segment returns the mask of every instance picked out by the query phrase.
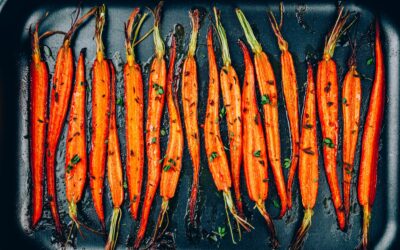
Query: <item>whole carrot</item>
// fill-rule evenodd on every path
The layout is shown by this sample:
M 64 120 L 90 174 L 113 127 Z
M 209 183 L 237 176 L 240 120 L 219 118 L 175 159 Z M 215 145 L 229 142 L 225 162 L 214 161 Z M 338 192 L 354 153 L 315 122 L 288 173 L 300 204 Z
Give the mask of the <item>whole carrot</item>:
M 286 187 L 281 164 L 281 152 L 278 115 L 278 96 L 274 74 L 272 67 L 265 52 L 263 52 L 261 45 L 256 39 L 249 23 L 243 13 L 240 9 L 236 9 L 236 13 L 243 29 L 247 40 L 254 54 L 254 62 L 258 84 L 261 95 L 261 103 L 263 107 L 267 146 L 268 158 L 270 162 L 279 197 L 280 197 L 281 205 L 280 218 L 286 213 L 287 207 L 287 197 Z
M 281 51 L 281 59 L 280 57 L 281 64 L 282 84 L 286 107 L 290 128 L 292 152 L 290 163 L 290 168 L 287 186 L 287 193 L 288 197 L 287 201 L 289 210 L 292 206 L 292 187 L 297 168 L 299 155 L 299 142 L 300 138 L 299 121 L 299 117 L 298 96 L 296 74 L 293 59 L 288 47 L 288 42 L 282 37 L 281 29 L 283 14 L 283 5 L 281 1 L 281 23 L 278 24 L 272 12 L 269 12 L 269 18 L 274 32 L 277 38 L 279 47 Z
M 220 14 L 216 7 L 214 7 L 214 11 L 216 27 L 221 45 L 223 64 L 220 73 L 220 81 L 224 105 L 226 112 L 226 117 L 228 129 L 229 145 L 230 151 L 231 171 L 235 193 L 237 207 L 240 215 L 243 215 L 243 211 L 242 200 L 240 190 L 240 173 L 243 155 L 242 148 L 242 130 L 241 107 L 240 83 L 236 72 L 231 63 L 228 43 L 225 31 L 220 21 Z
M 250 199 L 256 203 L 256 206 L 265 219 L 271 235 L 271 244 L 274 249 L 278 247 L 279 243 L 277 239 L 274 225 L 272 220 L 265 207 L 264 203 L 268 196 L 268 179 L 267 152 L 264 134 L 260 116 L 257 105 L 255 81 L 255 73 L 253 64 L 248 50 L 245 44 L 239 40 L 239 44 L 242 50 L 244 59 L 245 72 L 242 96 L 243 135 L 243 149 L 244 169 L 247 187 Z
M 198 189 L 200 165 L 200 139 L 198 125 L 198 91 L 197 70 L 197 66 L 195 57 L 198 31 L 200 27 L 200 23 L 199 10 L 190 11 L 190 15 L 192 26 L 192 32 L 190 40 L 188 53 L 183 65 L 182 76 L 182 100 L 184 117 L 184 121 L 186 132 L 186 138 L 193 165 L 193 176 L 192 187 L 190 192 L 189 207 L 189 219 L 191 224 L 194 225 Z
M 355 49 L 353 46 L 353 53 L 349 60 L 349 69 L 344 78 L 342 89 L 342 101 L 343 123 L 343 194 L 345 214 L 347 223 L 349 222 L 350 208 L 351 183 L 354 169 L 354 161 L 358 137 L 360 115 L 361 97 L 362 99 L 361 80 L 359 74 L 356 68 L 356 58 Z
M 375 26 L 376 27 L 375 38 L 375 76 L 370 96 L 369 106 L 362 139 L 361 162 L 359 171 L 358 182 L 358 200 L 363 209 L 363 218 L 362 245 L 363 249 L 367 249 L 368 243 L 368 231 L 371 218 L 371 211 L 375 198 L 376 192 L 379 144 L 384 112 L 385 96 L 385 70 L 383 53 L 380 32 L 380 27 L 377 19 Z
M 313 70 L 311 64 L 308 64 L 307 77 L 307 88 L 303 112 L 300 146 L 299 167 L 299 177 L 300 191 L 302 200 L 302 204 L 305 209 L 302 223 L 291 243 L 290 249 L 294 250 L 297 249 L 301 249 L 302 244 L 307 233 L 311 225 L 311 220 L 313 213 L 313 209 L 315 205 L 318 191 L 318 152 L 317 129 L 317 125 L 316 121 L 317 117 L 317 112 L 315 91 L 315 86 L 313 74 Z
M 170 51 L 169 67 L 167 78 L 167 87 L 166 94 L 169 118 L 169 134 L 168 145 L 163 163 L 160 185 L 160 195 L 162 199 L 161 209 L 158 218 L 157 225 L 156 225 L 153 239 L 157 239 L 157 232 L 163 223 L 164 217 L 167 212 L 169 204 L 169 200 L 174 197 L 178 183 L 181 170 L 184 141 L 183 129 L 179 109 L 177 93 L 178 89 L 177 81 L 174 82 L 174 69 L 176 53 L 176 44 L 175 39 L 173 36 Z
M 324 50 L 323 59 L 318 63 L 317 82 L 317 98 L 319 117 L 321 123 L 321 127 L 323 139 L 323 151 L 325 172 L 332 196 L 333 204 L 335 208 L 340 230 L 345 230 L 345 215 L 339 187 L 336 166 L 337 168 L 337 153 L 338 131 L 339 127 L 338 122 L 338 85 L 336 64 L 334 60 L 332 59 L 337 40 L 346 28 L 344 28 L 349 17 L 349 13 L 343 13 L 343 7 L 340 7 L 338 17 L 332 30 L 327 37 Z
M 161 172 L 160 137 L 160 129 L 165 97 L 164 91 L 166 86 L 166 63 L 164 58 L 165 52 L 164 44 L 159 29 L 161 9 L 164 1 L 161 1 L 156 8 L 155 13 L 155 19 L 153 33 L 155 48 L 155 57 L 151 65 L 148 87 L 149 86 L 148 102 L 146 128 L 146 142 L 147 148 L 146 150 L 148 162 L 148 174 L 147 183 L 140 225 L 134 245 L 134 248 L 139 248 L 140 244 L 144 237 L 146 231 L 148 219 L 150 212 L 152 203 L 160 181 Z
M 43 60 L 41 58 L 39 43 L 39 26 L 44 17 L 36 23 L 35 28 L 31 33 L 32 39 L 31 45 L 32 47 L 32 57 L 30 65 L 30 124 L 29 128 L 30 140 L 30 161 L 32 180 L 32 228 L 35 228 L 40 220 L 42 215 L 43 205 L 43 179 L 44 171 L 43 167 L 45 156 L 45 143 L 46 135 L 47 113 L 47 107 L 48 103 L 47 99 L 49 79 L 48 68 L 47 63 Z
M 219 79 L 212 37 L 212 28 L 210 27 L 208 31 L 207 39 L 207 43 L 209 67 L 209 85 L 206 115 L 204 129 L 206 154 L 207 154 L 209 168 L 218 191 L 221 191 L 223 194 L 227 218 L 232 240 L 235 243 L 227 208 L 233 216 L 237 223 L 249 231 L 252 227 L 249 223 L 239 216 L 234 206 L 230 190 L 232 185 L 231 177 L 228 165 L 228 162 L 220 132 L 219 123 Z
M 58 212 L 57 203 L 56 191 L 55 168 L 56 154 L 60 136 L 64 123 L 65 118 L 68 110 L 70 98 L 72 90 L 72 85 L 74 73 L 74 61 L 71 47 L 70 46 L 72 36 L 81 23 L 85 21 L 89 17 L 95 13 L 96 9 L 94 8 L 87 13 L 75 21 L 71 28 L 65 36 L 63 43 L 58 52 L 56 62 L 51 94 L 50 109 L 49 119 L 46 143 L 47 143 L 46 155 L 47 189 L 49 198 L 50 208 L 55 224 L 57 232 L 61 234 L 61 224 Z
M 143 105 L 144 101 L 143 96 L 143 85 L 142 74 L 140 66 L 135 60 L 134 45 L 138 33 L 143 22 L 147 15 L 147 13 L 142 16 L 137 24 L 135 20 L 139 12 L 139 8 L 134 9 L 125 26 L 125 31 L 126 41 L 125 41 L 127 61 L 124 68 L 125 98 L 125 111 L 126 133 L 126 150 L 127 154 L 126 159 L 126 172 L 129 195 L 130 213 L 136 221 L 139 207 L 143 175 L 144 157 L 143 114 Z M 136 33 L 132 39 L 132 32 Z M 136 26 L 134 32 L 133 30 L 136 23 Z
M 105 58 L 104 49 L 104 45 L 102 41 L 102 34 L 105 21 L 105 5 L 101 5 L 98 9 L 96 17 L 96 25 L 95 38 L 97 49 L 96 56 L 92 68 L 92 127 L 90 159 L 89 163 L 90 183 L 92 197 L 95 209 L 103 230 L 105 229 L 103 201 L 104 179 L 107 151 L 107 146 L 109 138 L 110 110 L 111 103 L 110 98 L 110 93 L 111 77 L 109 61 Z
M 111 250 L 115 248 L 118 237 L 120 222 L 122 215 L 121 206 L 124 199 L 122 166 L 119 142 L 118 137 L 117 125 L 116 118 L 116 84 L 115 69 L 111 61 L 109 61 L 110 70 L 111 76 L 111 92 L 110 96 L 111 100 L 110 117 L 109 128 L 107 160 L 107 174 L 111 195 L 113 206 L 113 210 L 107 243 L 106 244 L 105 249 Z
M 68 203 L 69 213 L 70 217 L 79 230 L 79 223 L 77 213 L 77 204 L 81 199 L 85 185 L 87 168 L 86 134 L 85 127 L 86 118 L 85 114 L 86 102 L 86 89 L 85 66 L 85 60 L 83 51 L 81 51 L 76 69 L 74 89 L 73 92 L 69 117 L 66 147 L 65 179 L 66 191 L 66 198 Z

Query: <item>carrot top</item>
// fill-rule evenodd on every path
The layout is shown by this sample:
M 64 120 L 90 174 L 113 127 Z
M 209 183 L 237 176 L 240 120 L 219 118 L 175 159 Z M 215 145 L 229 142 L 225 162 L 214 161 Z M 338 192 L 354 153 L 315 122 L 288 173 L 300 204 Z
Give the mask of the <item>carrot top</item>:
M 215 7 L 213 8 L 215 17 L 216 27 L 218 34 L 219 39 L 221 46 L 223 62 L 224 66 L 230 66 L 231 64 L 231 58 L 230 56 L 228 43 L 225 30 L 222 25 L 220 21 L 220 11 Z
M 283 22 L 283 4 L 281 1 L 280 8 L 280 23 L 278 24 L 272 11 L 269 11 L 268 14 L 271 25 L 274 32 L 278 40 L 278 44 L 281 51 L 285 51 L 288 50 L 288 44 L 286 40 L 283 37 L 281 30 Z
M 155 49 L 156 57 L 159 58 L 163 58 L 165 54 L 165 46 L 162 37 L 160 33 L 159 26 L 161 10 L 164 2 L 162 0 L 157 6 L 154 12 L 155 21 L 154 22 L 154 26 L 153 30 L 154 34 L 153 38 L 154 38 Z
M 255 54 L 262 52 L 262 47 L 260 43 L 258 42 L 250 25 L 243 12 L 238 8 L 237 7 L 236 12 L 237 16 L 242 27 L 247 40 L 252 50 Z
M 102 35 L 104 27 L 105 21 L 106 8 L 104 4 L 103 5 L 98 7 L 96 18 L 95 38 L 95 40 L 97 48 L 97 59 L 101 62 L 104 56 L 104 49 L 105 51 L 104 45 L 102 39 Z
M 188 57 L 192 57 L 195 55 L 197 42 L 198 32 L 200 25 L 199 9 L 195 9 L 194 11 L 190 11 L 190 16 L 193 29 L 191 35 L 189 46 L 188 55 Z
M 83 22 L 88 18 L 94 14 L 95 14 L 98 8 L 97 7 L 93 7 L 85 14 L 80 18 L 78 18 L 80 13 L 80 9 L 78 8 L 76 11 L 76 17 L 69 31 L 65 34 L 64 39 L 64 46 L 69 46 L 70 41 L 74 33 Z
M 132 12 L 128 20 L 125 24 L 125 43 L 127 58 L 128 64 L 131 65 L 135 60 L 135 56 L 134 49 L 136 42 L 140 29 L 144 21 L 148 15 L 148 13 L 144 13 L 139 19 L 138 24 L 136 18 L 139 14 L 140 9 L 139 8 L 135 8 Z M 133 33 L 133 38 L 132 36 Z

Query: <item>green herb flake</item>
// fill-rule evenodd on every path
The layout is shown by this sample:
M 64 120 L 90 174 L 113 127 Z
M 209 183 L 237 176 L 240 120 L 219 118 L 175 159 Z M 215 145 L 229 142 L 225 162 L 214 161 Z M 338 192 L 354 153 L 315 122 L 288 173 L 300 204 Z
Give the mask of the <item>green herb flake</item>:
M 75 154 L 71 160 L 71 164 L 75 165 L 79 162 L 80 162 L 81 159 L 80 159 L 79 155 Z
M 124 106 L 123 98 L 119 97 L 118 99 L 117 97 L 116 104 L 119 106 Z
M 280 206 L 280 205 L 278 201 L 274 199 L 272 199 L 272 200 L 274 207 L 279 208 Z
M 166 130 L 165 129 L 161 129 L 160 132 L 161 136 L 165 136 L 166 134 Z
M 226 116 L 226 108 L 223 106 L 220 111 L 219 114 L 219 116 L 221 119 Z
M 153 83 L 153 87 L 158 95 L 160 95 L 164 94 L 164 90 L 163 87 L 156 83 Z
M 285 158 L 284 161 L 284 168 L 288 169 L 289 168 L 291 164 L 291 160 L 289 158 Z
M 263 105 L 267 104 L 271 104 L 271 101 L 268 95 L 262 95 L 261 100 L 261 104 Z
M 367 61 L 367 65 L 369 65 L 373 64 L 374 61 L 373 58 L 369 58 Z
M 212 152 L 210 156 L 209 157 L 209 161 L 212 162 L 216 157 L 217 159 L 218 155 L 216 152 Z
M 325 145 L 330 148 L 334 148 L 335 146 L 333 142 L 332 143 L 332 139 L 328 138 L 325 138 L 323 141 L 324 145 Z
M 222 238 L 226 235 L 226 231 L 225 227 L 218 227 L 218 234 L 220 237 L 221 238 Z
M 343 104 L 347 104 L 347 99 L 345 98 L 343 98 L 342 101 Z
M 70 173 L 73 168 L 73 165 L 69 164 L 68 163 L 67 170 L 66 169 L 67 173 Z
M 261 150 L 258 150 L 256 151 L 252 154 L 256 157 L 260 157 L 261 155 Z
M 128 188 L 127 182 L 125 180 L 123 183 L 123 188 L 126 189 Z
M 171 167 L 171 165 L 165 165 L 163 169 L 164 172 L 165 170 L 165 172 L 169 170 Z
M 156 142 L 156 137 L 153 137 L 151 140 L 151 144 L 157 143 Z

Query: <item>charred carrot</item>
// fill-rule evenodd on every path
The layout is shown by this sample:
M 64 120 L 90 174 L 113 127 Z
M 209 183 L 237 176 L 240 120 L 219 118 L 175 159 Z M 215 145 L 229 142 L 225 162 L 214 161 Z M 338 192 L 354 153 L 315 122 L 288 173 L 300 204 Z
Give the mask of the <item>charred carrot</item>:
M 317 98 L 319 117 L 321 123 L 321 127 L 323 139 L 323 148 L 324 164 L 326 175 L 332 196 L 333 204 L 335 208 L 340 230 L 345 230 L 345 215 L 339 187 L 336 166 L 337 168 L 337 153 L 338 131 L 339 127 L 338 122 L 338 88 L 336 62 L 332 59 L 337 40 L 346 28 L 344 27 L 349 16 L 349 14 L 343 12 L 343 7 L 340 7 L 338 17 L 332 30 L 327 37 L 324 50 L 323 59 L 318 63 L 317 82 Z
M 51 211 L 55 224 L 57 232 L 61 234 L 61 224 L 58 212 L 56 192 L 55 169 L 56 154 L 60 136 L 64 123 L 65 118 L 68 110 L 70 98 L 72 90 L 72 86 L 74 70 L 74 61 L 71 47 L 70 46 L 72 36 L 81 23 L 85 21 L 89 17 L 97 10 L 94 8 L 87 13 L 75 21 L 71 28 L 65 36 L 63 43 L 58 52 L 53 79 L 50 104 L 50 110 L 47 137 L 46 163 L 47 177 L 47 189 Z
M 105 5 L 103 5 L 97 8 L 95 38 L 97 50 L 95 59 L 92 68 L 92 120 L 91 149 L 89 162 L 90 184 L 93 202 L 95 209 L 103 230 L 105 229 L 104 211 L 103 204 L 103 188 L 106 161 L 107 151 L 107 146 L 109 138 L 110 111 L 111 103 L 110 91 L 111 79 L 110 66 L 108 60 L 105 58 L 104 45 L 102 41 L 102 35 L 105 19 L 106 10 Z
M 125 31 L 126 41 L 125 41 L 127 61 L 124 68 L 125 98 L 125 111 L 126 133 L 126 150 L 127 154 L 126 159 L 126 171 L 129 197 L 130 211 L 132 217 L 136 220 L 139 206 L 143 176 L 144 156 L 143 113 L 143 105 L 144 101 L 143 96 L 143 84 L 141 68 L 139 64 L 135 61 L 134 45 L 137 35 L 142 24 L 147 15 L 147 13 L 142 16 L 137 24 L 135 21 L 139 12 L 139 8 L 136 8 L 132 13 L 125 27 Z M 132 32 L 136 33 L 132 39 Z
M 316 120 L 317 116 L 316 98 L 315 93 L 316 93 L 312 65 L 309 63 L 307 73 L 307 90 L 304 104 L 300 144 L 299 167 L 299 177 L 300 191 L 302 200 L 302 204 L 304 208 L 304 215 L 302 223 L 295 236 L 291 244 L 290 249 L 301 249 L 302 244 L 307 233 L 311 225 L 311 221 L 313 213 L 313 209 L 315 205 L 318 191 L 318 153 L 317 128 Z
M 250 199 L 255 202 L 258 209 L 265 219 L 271 235 L 271 244 L 273 249 L 277 248 L 279 243 L 276 237 L 276 231 L 272 220 L 265 207 L 264 203 L 268 196 L 268 179 L 267 152 L 263 128 L 261 122 L 261 118 L 258 109 L 256 97 L 255 80 L 255 73 L 253 64 L 248 50 L 245 44 L 239 40 L 239 44 L 242 50 L 244 59 L 245 72 L 242 96 L 243 135 L 243 148 L 244 170 L 246 179 L 246 183 Z
M 351 184 L 354 168 L 354 161 L 358 137 L 360 115 L 361 97 L 362 99 L 361 80 L 356 67 L 356 60 L 355 47 L 349 61 L 349 69 L 345 76 L 342 88 L 342 101 L 343 123 L 343 195 L 345 214 L 347 223 L 349 222 L 350 208 Z
M 223 64 L 220 73 L 220 82 L 224 105 L 226 112 L 226 119 L 228 128 L 228 132 L 230 153 L 231 171 L 236 200 L 236 204 L 240 215 L 243 215 L 242 200 L 240 190 L 240 174 L 243 154 L 242 149 L 242 130 L 241 107 L 240 83 L 236 72 L 231 63 L 228 43 L 225 31 L 220 21 L 220 14 L 216 7 L 214 7 L 214 11 L 216 27 L 221 45 Z
M 183 131 L 179 109 L 177 93 L 178 89 L 177 81 L 174 81 L 174 69 L 176 53 L 176 44 L 175 39 L 173 36 L 170 50 L 168 75 L 167 76 L 167 87 L 166 94 L 169 119 L 169 134 L 168 145 L 163 163 L 160 185 L 160 195 L 162 199 L 161 209 L 158 218 L 157 225 L 156 225 L 153 239 L 157 239 L 157 231 L 162 226 L 164 217 L 167 212 L 169 204 L 169 200 L 173 198 L 177 187 L 181 170 L 184 141 Z
M 184 121 L 186 132 L 186 138 L 193 165 L 193 176 L 192 187 L 190 192 L 189 207 L 189 220 L 192 225 L 194 225 L 196 203 L 197 199 L 200 165 L 200 139 L 198 125 L 198 93 L 197 70 L 197 66 L 195 57 L 198 31 L 200 27 L 200 23 L 199 10 L 190 11 L 190 15 L 192 26 L 192 32 L 190 40 L 188 53 L 183 65 L 182 76 L 182 100 L 184 117 Z
M 299 122 L 299 118 L 298 95 L 296 74 L 292 55 L 288 48 L 288 44 L 281 33 L 281 29 L 283 18 L 283 5 L 281 1 L 280 11 L 281 9 L 281 23 L 278 24 L 272 12 L 269 12 L 269 17 L 272 28 L 277 38 L 279 47 L 281 51 L 281 56 L 280 58 L 281 64 L 282 84 L 288 118 L 290 127 L 291 143 L 291 152 L 290 167 L 287 185 L 287 193 L 288 197 L 287 201 L 289 210 L 292 206 L 292 187 L 297 168 L 299 155 L 299 143 L 300 137 Z
M 248 230 L 253 227 L 249 223 L 239 216 L 234 206 L 230 190 L 232 185 L 231 177 L 228 165 L 228 162 L 224 147 L 220 133 L 219 122 L 219 84 L 220 84 L 213 43 L 212 32 L 211 26 L 208 31 L 207 41 L 209 68 L 209 82 L 208 99 L 207 103 L 205 123 L 204 127 L 205 145 L 209 168 L 218 191 L 221 191 L 223 194 L 227 218 L 233 243 L 235 242 L 228 213 L 228 208 L 238 224 Z
M 115 69 L 111 61 L 109 61 L 110 70 L 111 78 L 111 95 L 110 93 L 111 102 L 109 128 L 108 144 L 107 161 L 107 174 L 111 195 L 113 206 L 113 210 L 111 219 L 111 223 L 109 231 L 108 239 L 106 244 L 105 249 L 111 250 L 115 248 L 118 237 L 119 230 L 119 226 L 122 215 L 121 206 L 123 202 L 124 198 L 123 185 L 123 179 L 122 166 L 116 119 L 116 84 Z
M 47 121 L 47 107 L 48 103 L 47 98 L 48 92 L 49 76 L 47 63 L 43 60 L 41 58 L 39 43 L 39 26 L 44 17 L 36 23 L 34 31 L 31 32 L 32 40 L 32 60 L 30 64 L 30 125 L 29 129 L 30 139 L 30 160 L 32 180 L 32 228 L 36 227 L 42 215 L 43 205 L 43 179 L 44 171 L 43 167 L 45 156 L 45 145 Z
M 79 225 L 77 213 L 77 203 L 81 200 L 83 192 L 85 186 L 87 167 L 86 133 L 85 129 L 86 115 L 85 117 L 86 99 L 86 86 L 84 53 L 81 51 L 78 61 L 75 77 L 75 82 L 73 92 L 69 117 L 66 147 L 65 179 L 66 191 L 66 197 L 68 204 L 70 218 L 79 229 Z
M 147 183 L 140 225 L 134 245 L 134 248 L 139 248 L 140 244 L 144 237 L 146 231 L 148 219 L 150 212 L 152 203 L 160 181 L 161 172 L 160 137 L 160 129 L 165 97 L 164 91 L 166 86 L 166 63 L 164 58 L 165 52 L 164 43 L 161 36 L 159 28 L 161 10 L 163 3 L 162 0 L 155 9 L 155 19 L 153 31 L 153 35 L 155 47 L 155 57 L 151 65 L 148 87 L 149 86 L 148 102 L 146 128 L 146 142 L 147 148 L 146 150 L 148 162 L 148 172 Z
M 270 162 L 281 205 L 280 218 L 286 213 L 287 207 L 287 197 L 286 187 L 281 164 L 281 152 L 278 115 L 278 96 L 275 78 L 273 70 L 267 56 L 263 51 L 260 43 L 256 39 L 249 23 L 243 13 L 240 9 L 236 9 L 236 13 L 243 29 L 247 40 L 254 54 L 254 62 L 258 84 L 261 95 L 261 103 L 263 108 L 264 114 L 265 133 L 266 137 L 267 145 L 268 158 Z
M 363 209 L 363 216 L 362 245 L 363 249 L 367 249 L 368 243 L 368 231 L 371 218 L 371 211 L 375 198 L 376 192 L 379 144 L 384 112 L 385 96 L 385 73 L 384 58 L 381 40 L 379 22 L 377 19 L 375 26 L 376 26 L 375 37 L 375 76 L 370 96 L 369 106 L 363 133 L 362 141 L 361 160 L 358 179 L 358 200 Z

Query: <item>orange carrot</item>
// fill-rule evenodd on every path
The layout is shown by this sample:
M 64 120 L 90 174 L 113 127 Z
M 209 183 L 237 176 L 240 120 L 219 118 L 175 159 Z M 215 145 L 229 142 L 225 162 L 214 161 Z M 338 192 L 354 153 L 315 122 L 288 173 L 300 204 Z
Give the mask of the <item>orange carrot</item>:
M 271 218 L 265 208 L 265 204 L 264 203 L 268 196 L 268 180 L 267 151 L 263 129 L 260 116 L 257 105 L 255 81 L 255 73 L 253 64 L 248 50 L 245 44 L 239 40 L 239 44 L 242 50 L 244 59 L 245 72 L 242 96 L 243 133 L 243 147 L 244 169 L 247 187 L 250 199 L 255 202 L 258 209 L 265 219 L 271 235 L 271 244 L 274 249 L 278 247 L 279 243 L 276 237 L 275 227 Z
M 115 246 L 118 239 L 119 227 L 120 222 L 122 215 L 121 206 L 124 199 L 122 166 L 116 119 L 116 86 L 115 69 L 111 61 L 109 61 L 110 70 L 111 78 L 111 92 L 110 97 L 111 101 L 109 131 L 108 141 L 107 164 L 107 174 L 113 205 L 113 211 L 112 215 L 111 220 L 110 230 L 105 248 L 109 250 L 115 249 Z
M 55 167 L 55 159 L 60 136 L 64 125 L 64 121 L 68 110 L 70 98 L 72 90 L 72 86 L 74 70 L 74 61 L 72 51 L 70 44 L 72 36 L 81 23 L 85 21 L 89 17 L 95 13 L 96 8 L 92 8 L 90 11 L 75 21 L 71 28 L 65 36 L 63 43 L 58 52 L 53 80 L 51 95 L 49 120 L 46 143 L 47 141 L 46 159 L 47 181 L 47 189 L 51 211 L 55 224 L 57 232 L 61 234 L 61 224 L 58 212 L 56 192 Z
M 192 187 L 190 192 L 189 207 L 189 219 L 191 224 L 194 225 L 198 189 L 200 165 L 200 139 L 198 125 L 198 91 L 197 70 L 197 66 L 195 57 L 198 31 L 200 27 L 200 23 L 199 10 L 190 11 L 190 16 L 193 29 L 190 40 L 188 53 L 183 65 L 182 76 L 182 99 L 184 118 L 186 133 L 186 139 L 188 143 L 188 148 L 192 159 L 193 167 L 193 176 Z
M 359 171 L 358 182 L 358 200 L 363 209 L 363 216 L 362 245 L 363 249 L 367 249 L 368 243 L 368 231 L 371 218 L 371 211 L 375 198 L 376 193 L 379 147 L 379 143 L 384 113 L 385 95 L 385 70 L 383 52 L 380 34 L 379 20 L 376 21 L 375 44 L 375 76 L 373 85 L 370 96 L 369 106 L 362 139 L 361 162 Z
M 263 107 L 264 115 L 264 122 L 265 126 L 268 156 L 274 177 L 275 183 L 281 203 L 280 218 L 286 213 L 287 207 L 287 195 L 281 163 L 280 140 L 278 114 L 278 96 L 274 74 L 272 67 L 267 56 L 263 51 L 260 43 L 256 39 L 249 23 L 243 13 L 240 9 L 236 9 L 236 13 L 243 29 L 247 40 L 254 54 L 254 59 L 257 79 L 260 92 L 262 97 L 261 99 L 261 103 Z
M 345 214 L 347 223 L 349 222 L 350 208 L 350 198 L 351 184 L 354 166 L 354 161 L 358 137 L 360 114 L 361 99 L 362 95 L 361 91 L 361 80 L 356 68 L 356 59 L 355 48 L 353 48 L 353 53 L 349 61 L 349 70 L 345 76 L 342 88 L 342 100 L 343 122 L 343 194 Z
M 81 51 L 78 61 L 75 78 L 75 83 L 72 97 L 69 117 L 66 147 L 65 179 L 66 191 L 66 196 L 68 204 L 69 212 L 70 217 L 79 230 L 79 225 L 77 213 L 77 203 L 81 200 L 83 192 L 85 186 L 87 166 L 86 135 L 85 126 L 86 118 L 85 114 L 86 102 L 86 86 L 84 53 Z
M 228 213 L 228 209 L 235 219 L 237 223 L 249 231 L 252 227 L 249 223 L 239 216 L 234 206 L 230 190 L 232 185 L 231 177 L 228 165 L 228 162 L 224 147 L 220 133 L 219 122 L 219 79 L 217 66 L 214 51 L 212 33 L 212 29 L 210 26 L 207 37 L 207 42 L 209 65 L 209 88 L 205 122 L 204 129 L 206 154 L 207 154 L 209 168 L 218 191 L 223 192 L 226 213 L 232 240 L 235 243 Z M 240 232 L 240 226 L 239 228 L 239 234 Z
M 110 66 L 108 61 L 105 57 L 104 50 L 104 45 L 102 41 L 102 34 L 105 21 L 105 5 L 101 5 L 98 9 L 96 17 L 96 30 L 95 34 L 97 50 L 96 57 L 93 64 L 92 71 L 93 78 L 92 83 L 92 127 L 90 160 L 89 164 L 90 180 L 90 185 L 94 206 L 103 230 L 105 230 L 105 226 L 103 202 L 103 189 L 107 150 L 107 144 L 109 139 L 110 109 L 111 104 L 110 97 L 110 91 L 111 79 Z
M 214 6 L 214 12 L 216 24 L 216 28 L 218 33 L 221 46 L 223 65 L 220 72 L 220 81 L 225 111 L 226 109 L 226 116 L 228 131 L 231 166 L 231 171 L 235 193 L 237 207 L 240 215 L 243 215 L 243 211 L 242 200 L 240 192 L 240 173 L 243 155 L 242 148 L 242 131 L 241 108 L 241 104 L 240 83 L 236 72 L 231 63 L 228 43 L 225 31 L 220 21 L 220 13 Z
M 155 48 L 155 57 L 151 65 L 148 87 L 149 86 L 147 115 L 146 130 L 146 142 L 147 148 L 146 150 L 148 162 L 148 174 L 147 183 L 140 225 L 134 245 L 134 248 L 139 248 L 140 244 L 144 237 L 146 231 L 148 219 L 150 212 L 152 203 L 160 181 L 161 172 L 160 137 L 160 129 L 165 97 L 164 92 L 166 85 L 166 63 L 164 58 L 165 52 L 164 44 L 159 29 L 161 9 L 164 1 L 161 1 L 156 8 L 155 13 L 155 19 L 153 33 Z
M 336 168 L 337 166 L 337 153 L 338 131 L 339 127 L 338 122 L 338 88 L 336 62 L 332 59 L 337 40 L 343 32 L 345 30 L 349 27 L 345 28 L 346 22 L 349 17 L 349 13 L 343 13 L 343 7 L 340 7 L 337 20 L 332 30 L 327 37 L 325 45 L 323 59 L 318 63 L 317 84 L 317 96 L 319 117 L 321 125 L 324 146 L 323 147 L 324 164 L 326 175 L 332 196 L 333 204 L 335 208 L 340 230 L 344 230 L 346 225 L 343 205 L 340 192 Z
M 164 217 L 167 212 L 169 204 L 169 200 L 174 197 L 178 183 L 181 169 L 184 141 L 183 131 L 179 109 L 177 93 L 178 89 L 178 85 L 176 80 L 174 84 L 174 69 L 176 53 L 176 46 L 175 37 L 173 37 L 170 52 L 169 68 L 167 78 L 167 87 L 166 94 L 169 118 L 169 136 L 168 145 L 163 163 L 160 185 L 160 195 L 162 199 L 161 209 L 158 218 L 157 225 L 156 225 L 153 239 L 157 239 L 157 231 L 162 226 Z M 168 226 L 168 221 L 166 227 Z
M 272 12 L 269 13 L 269 18 L 274 32 L 278 40 L 279 49 L 281 50 L 281 64 L 282 84 L 286 107 L 290 128 L 292 152 L 290 163 L 290 168 L 287 186 L 287 193 L 288 197 L 287 201 L 289 210 L 292 206 L 292 188 L 295 175 L 297 169 L 299 153 L 299 142 L 300 138 L 299 121 L 299 115 L 298 98 L 296 74 L 293 59 L 288 47 L 288 42 L 282 37 L 281 28 L 283 17 L 283 3 L 281 2 L 281 22 L 279 26 Z
M 143 96 L 143 85 L 142 74 L 140 66 L 135 60 L 134 45 L 136 38 L 141 26 L 147 15 L 147 13 L 142 16 L 137 24 L 134 32 L 133 29 L 135 25 L 135 20 L 139 12 L 139 8 L 136 8 L 131 14 L 125 27 L 126 43 L 125 41 L 127 60 L 124 69 L 125 97 L 125 114 L 126 130 L 126 150 L 127 154 L 126 163 L 126 172 L 129 195 L 130 213 L 136 221 L 139 207 L 143 175 L 144 155 L 143 115 L 143 105 L 144 101 Z M 132 32 L 136 33 L 132 39 Z
M 317 125 L 316 121 L 317 117 L 316 98 L 315 93 L 316 93 L 312 67 L 309 63 L 307 73 L 307 83 L 308 83 L 305 100 L 303 114 L 301 135 L 300 144 L 299 169 L 299 181 L 302 200 L 302 204 L 305 210 L 302 223 L 295 236 L 291 244 L 290 249 L 294 250 L 301 249 L 302 244 L 307 233 L 311 225 L 311 221 L 314 207 L 316 202 L 318 190 L 318 152 L 317 129 Z

